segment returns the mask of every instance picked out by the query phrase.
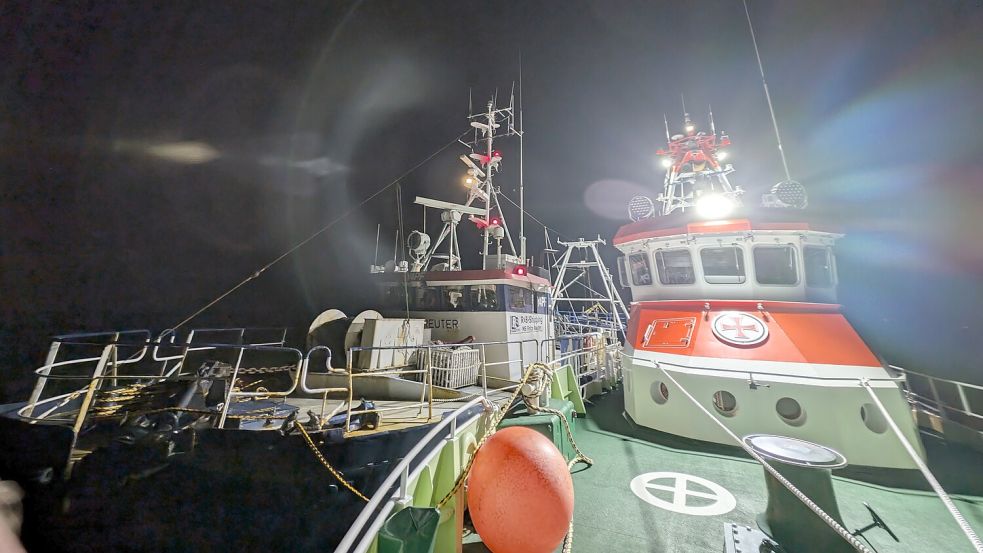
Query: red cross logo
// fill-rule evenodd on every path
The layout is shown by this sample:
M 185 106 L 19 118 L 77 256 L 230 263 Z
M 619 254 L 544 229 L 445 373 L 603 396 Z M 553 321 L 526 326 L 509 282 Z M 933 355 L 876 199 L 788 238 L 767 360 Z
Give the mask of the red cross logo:
M 738 345 L 753 345 L 764 341 L 767 337 L 767 328 L 761 320 L 749 314 L 740 312 L 724 312 L 715 318 L 712 325 L 712 329 L 717 338 L 727 343 Z

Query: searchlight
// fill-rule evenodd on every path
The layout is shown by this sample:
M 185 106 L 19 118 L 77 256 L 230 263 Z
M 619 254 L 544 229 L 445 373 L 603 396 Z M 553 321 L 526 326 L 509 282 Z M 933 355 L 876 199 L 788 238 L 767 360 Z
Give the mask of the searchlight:
M 735 207 L 734 200 L 721 194 L 713 193 L 701 196 L 697 201 L 695 208 L 698 216 L 705 219 L 719 219 L 724 218 L 731 214 Z

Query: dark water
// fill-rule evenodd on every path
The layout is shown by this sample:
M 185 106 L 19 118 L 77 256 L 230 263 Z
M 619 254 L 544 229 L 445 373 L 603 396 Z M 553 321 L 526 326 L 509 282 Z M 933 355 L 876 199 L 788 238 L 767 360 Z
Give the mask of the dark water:
M 651 192 L 662 182 L 653 154 L 663 141 L 662 113 L 680 123 L 679 93 L 700 124 L 710 103 L 718 126 L 731 132 L 735 180 L 755 198 L 782 175 L 740 5 L 722 0 L 695 5 L 579 0 L 559 3 L 373 2 L 172 3 L 125 5 L 7 2 L 0 10 L 2 60 L 0 98 L 0 400 L 20 399 L 52 333 L 131 327 L 159 329 L 171 326 L 411 167 L 465 129 L 469 87 L 477 106 L 494 93 L 505 104 L 522 49 L 527 200 L 530 212 L 569 238 L 614 235 L 633 189 Z M 851 320 L 887 360 L 977 382 L 981 332 L 983 173 L 979 133 L 983 18 L 976 3 L 922 4 L 785 3 L 751 2 L 793 173 L 811 189 L 813 207 L 850 234 L 840 251 L 841 293 Z M 376 223 L 383 223 L 380 257 L 392 256 L 396 192 L 392 188 L 195 320 L 196 325 L 305 325 L 321 310 L 337 306 L 353 314 L 373 299 L 363 277 L 373 257 Z M 463 201 L 461 148 L 448 149 L 401 183 L 404 204 L 417 194 Z M 504 144 L 503 192 L 516 198 L 517 155 L 515 144 Z M 476 233 L 462 231 L 465 256 L 477 251 Z M 530 251 L 542 246 L 542 229 L 531 223 Z M 419 209 L 406 209 L 407 229 L 421 222 Z

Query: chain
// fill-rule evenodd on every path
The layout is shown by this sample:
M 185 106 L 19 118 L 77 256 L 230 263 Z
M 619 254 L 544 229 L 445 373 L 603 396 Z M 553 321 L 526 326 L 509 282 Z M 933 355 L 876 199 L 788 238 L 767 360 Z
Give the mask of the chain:
M 509 407 L 518 397 L 533 371 L 532 372 L 532 364 L 523 377 L 523 379 L 509 398 L 494 416 L 492 421 L 484 434 L 475 447 L 475 453 L 471 455 L 466 466 L 457 479 L 451 490 L 437 503 L 436 507 L 440 509 L 450 501 L 464 485 L 473 465 L 474 460 L 478 452 L 491 435 L 495 432 L 499 424 L 504 417 Z
M 319 450 L 310 436 L 304 427 L 300 422 L 295 420 L 294 424 L 304 438 L 307 444 L 320 462 L 332 475 L 337 480 L 347 489 L 362 500 L 368 502 L 369 498 L 356 489 L 356 488 L 344 479 L 343 475 L 330 464 Z
M 270 374 L 274 373 L 291 371 L 296 369 L 297 365 L 284 365 L 286 366 L 267 367 L 245 368 L 239 368 L 238 375 Z

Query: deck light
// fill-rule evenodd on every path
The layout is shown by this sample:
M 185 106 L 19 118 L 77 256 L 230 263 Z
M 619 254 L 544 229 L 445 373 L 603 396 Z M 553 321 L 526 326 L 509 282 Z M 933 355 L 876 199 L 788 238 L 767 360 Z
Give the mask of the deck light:
M 671 158 L 667 157 L 663 158 L 662 157 L 661 163 L 663 167 L 668 168 L 672 166 L 673 162 Z
M 726 151 L 718 151 L 716 155 L 717 159 L 717 160 L 722 161 L 728 157 L 728 152 Z
M 719 219 L 728 216 L 733 210 L 735 206 L 733 200 L 721 194 L 707 194 L 699 198 L 696 203 L 696 209 L 697 213 L 701 218 L 710 219 Z

